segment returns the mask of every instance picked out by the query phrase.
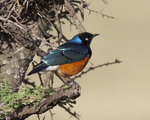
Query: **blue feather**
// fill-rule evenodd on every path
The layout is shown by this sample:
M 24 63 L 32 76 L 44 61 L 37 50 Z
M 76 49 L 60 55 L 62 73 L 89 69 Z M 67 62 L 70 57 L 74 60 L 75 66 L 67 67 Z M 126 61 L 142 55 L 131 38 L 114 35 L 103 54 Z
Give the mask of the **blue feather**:
M 91 50 L 90 48 L 85 46 L 81 44 L 71 42 L 67 42 L 69 43 L 66 43 L 62 45 L 55 50 L 54 51 L 50 51 L 47 55 L 42 58 L 41 61 L 49 66 L 58 65 L 70 63 L 77 61 L 79 61 L 83 59 L 89 54 L 91 57 Z
M 75 35 L 70 42 L 77 43 L 81 44 L 82 42 L 82 40 L 76 35 Z
M 33 70 L 28 73 L 28 75 L 30 75 L 38 72 L 43 70 L 48 67 L 45 63 L 41 63 L 39 64 L 36 66 L 35 66 Z

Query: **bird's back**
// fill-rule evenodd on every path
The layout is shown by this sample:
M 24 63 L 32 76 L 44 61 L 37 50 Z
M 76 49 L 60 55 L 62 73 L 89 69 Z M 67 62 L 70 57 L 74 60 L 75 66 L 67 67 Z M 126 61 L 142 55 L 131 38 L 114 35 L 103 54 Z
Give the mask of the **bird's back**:
M 71 63 L 82 60 L 83 59 L 89 54 L 89 59 L 91 55 L 91 49 L 81 44 L 75 43 L 68 42 L 70 43 L 66 43 L 62 45 L 55 50 L 54 51 L 50 51 L 47 55 L 42 58 L 41 61 L 49 66 L 58 65 L 66 64 Z

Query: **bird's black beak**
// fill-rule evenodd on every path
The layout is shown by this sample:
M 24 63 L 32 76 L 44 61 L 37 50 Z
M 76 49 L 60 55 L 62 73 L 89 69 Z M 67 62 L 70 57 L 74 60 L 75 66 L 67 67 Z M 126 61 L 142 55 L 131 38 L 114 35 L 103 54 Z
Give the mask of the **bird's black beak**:
M 93 37 L 92 35 L 91 40 L 96 36 L 101 35 L 99 34 L 93 34 Z
M 101 34 L 93 34 L 93 37 L 100 35 Z

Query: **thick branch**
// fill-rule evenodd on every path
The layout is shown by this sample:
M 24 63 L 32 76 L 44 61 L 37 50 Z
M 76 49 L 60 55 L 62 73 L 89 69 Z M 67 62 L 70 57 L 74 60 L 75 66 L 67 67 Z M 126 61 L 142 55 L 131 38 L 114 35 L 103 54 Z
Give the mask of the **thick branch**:
M 65 89 L 61 89 L 59 90 L 51 96 L 49 96 L 45 98 L 43 98 L 40 102 L 38 106 L 35 104 L 33 104 L 33 103 L 23 107 L 16 111 L 15 111 L 8 116 L 12 119 L 10 120 L 23 120 L 33 114 L 41 114 L 45 112 L 50 109 L 51 109 L 55 106 L 60 102 L 61 102 L 67 98 L 74 99 L 75 99 L 80 96 L 80 90 L 78 85 L 76 85 L 78 84 L 74 85 L 69 88 Z
M 80 33 L 83 32 L 85 32 L 86 31 L 84 27 L 76 14 L 74 9 L 70 2 L 67 0 L 65 0 L 65 6 L 70 14 L 70 18 L 71 16 L 73 20 L 75 25 Z

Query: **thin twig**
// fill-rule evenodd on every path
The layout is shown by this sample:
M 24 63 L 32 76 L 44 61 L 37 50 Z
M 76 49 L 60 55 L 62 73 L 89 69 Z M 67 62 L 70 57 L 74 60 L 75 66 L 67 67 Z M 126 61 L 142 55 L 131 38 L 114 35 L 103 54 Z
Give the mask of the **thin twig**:
M 106 0 L 101 0 L 106 4 L 108 4 L 108 1 Z
M 54 10 L 56 17 L 56 18 L 58 25 L 58 31 L 59 29 L 58 34 L 58 40 L 57 41 L 59 44 L 60 46 L 60 42 L 62 38 L 62 32 L 60 20 L 58 14 L 57 9 L 56 11 L 56 6 L 54 4 Z
M 25 47 L 22 47 L 17 50 L 10 56 L 8 57 L 11 57 L 18 52 L 24 48 Z
M 7 30 L 6 30 L 2 24 L 1 22 L 0 25 L 1 29 L 2 28 L 5 33 L 9 33 L 11 36 L 11 33 Z
M 15 18 L 12 14 L 11 16 L 19 25 L 19 22 L 16 17 Z
M 38 57 L 37 55 L 29 64 L 30 68 L 32 68 L 31 65 Z
M 21 29 L 25 30 L 25 31 L 27 30 L 18 24 L 10 20 L 8 20 L 0 16 L 0 20 L 5 21 L 9 23 L 9 22 L 13 24 Z
M 51 120 L 53 120 L 53 115 L 54 115 L 50 109 L 49 111 L 51 116 Z
M 79 120 L 81 119 L 78 117 L 82 117 L 80 115 L 75 112 L 74 113 L 70 111 L 71 110 L 62 105 L 61 107 L 67 111 L 71 116 L 72 118 L 72 116 Z
M 11 14 L 12 14 L 13 10 L 14 10 L 15 6 L 16 3 L 12 3 L 12 6 L 11 4 L 12 8 L 10 12 L 9 10 L 9 13 L 7 17 L 7 19 L 9 19 Z M 10 8 L 11 8 L 11 7 L 10 7 Z
M 53 44 L 48 42 L 34 34 L 32 34 L 35 38 L 36 36 L 36 39 L 40 40 L 46 44 L 54 47 L 56 48 L 58 47 Z
M 102 12 L 104 9 L 104 8 L 100 11 L 96 11 L 89 8 L 88 7 L 87 5 L 86 9 L 89 10 L 89 15 L 92 11 L 93 12 L 97 14 L 101 14 L 103 18 L 104 17 L 115 19 L 113 18 L 115 17 L 107 15 L 102 13 Z
M 40 118 L 39 114 L 37 114 L 38 120 L 40 120 Z
M 116 59 L 114 62 L 110 62 L 99 65 L 92 67 L 88 68 L 86 71 L 82 71 L 82 72 L 73 78 L 71 79 L 76 79 L 89 72 L 90 71 L 100 67 L 106 66 L 114 64 L 117 64 L 118 62 L 118 64 L 122 62 L 123 61 L 120 61 Z

